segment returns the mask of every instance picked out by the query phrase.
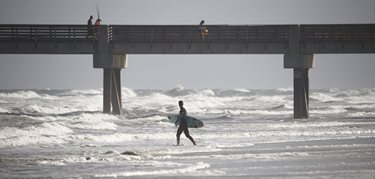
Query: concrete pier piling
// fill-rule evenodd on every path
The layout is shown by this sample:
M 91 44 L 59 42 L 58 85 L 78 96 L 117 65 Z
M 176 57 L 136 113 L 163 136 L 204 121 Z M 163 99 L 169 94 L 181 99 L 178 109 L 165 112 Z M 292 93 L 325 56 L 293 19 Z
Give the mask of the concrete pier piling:
M 103 112 L 106 113 L 121 114 L 122 108 L 121 82 L 121 69 L 127 67 L 127 55 L 123 54 L 114 54 L 110 46 L 108 32 L 108 26 L 101 26 L 98 32 L 99 33 L 98 38 L 94 45 L 95 46 L 94 61 L 94 68 L 103 68 Z
M 285 55 L 284 56 L 284 67 L 287 68 L 292 68 L 293 70 L 293 77 L 294 109 L 294 117 L 295 119 L 304 118 L 308 118 L 309 116 L 309 69 L 313 67 L 314 56 L 312 54 L 304 55 L 293 55 L 287 54 Z
M 112 85 L 112 70 L 110 69 L 103 69 L 103 112 L 106 113 L 111 113 L 111 99 L 112 93 L 111 89 Z
M 309 69 L 294 69 L 294 117 L 295 119 L 304 118 L 308 118 L 309 116 L 309 80 L 308 73 Z
M 103 111 L 104 113 L 108 113 L 121 114 L 122 105 L 121 84 L 121 69 L 109 68 L 104 68 L 103 71 Z
M 112 92 L 112 103 L 113 113 L 116 114 L 121 114 L 122 105 L 121 88 L 121 69 L 112 69 L 112 81 L 111 79 L 112 85 L 111 84 Z
M 302 52 L 300 34 L 301 34 L 299 25 L 289 25 L 289 41 L 288 45 L 289 45 L 288 52 L 284 56 L 284 68 L 293 68 L 293 85 L 294 101 L 293 99 L 294 105 L 294 119 L 305 118 L 309 118 L 309 69 L 313 67 L 314 55 L 312 54 L 306 54 Z

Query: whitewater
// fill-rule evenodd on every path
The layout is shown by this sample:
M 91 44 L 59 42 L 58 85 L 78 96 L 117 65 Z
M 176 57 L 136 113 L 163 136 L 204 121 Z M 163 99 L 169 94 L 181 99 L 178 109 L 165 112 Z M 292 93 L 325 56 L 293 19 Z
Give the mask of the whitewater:
M 104 178 L 108 177 L 131 178 L 311 178 L 375 178 L 375 89 L 323 89 L 310 91 L 310 119 L 293 119 L 293 88 L 265 90 L 239 89 L 228 90 L 212 89 L 185 89 L 182 86 L 167 90 L 136 90 L 122 87 L 123 101 L 122 115 L 102 114 L 102 89 L 74 90 L 56 90 L 52 89 L 34 90 L 0 90 L 0 178 Z M 167 116 L 179 113 L 178 100 L 183 100 L 188 114 L 204 121 L 205 127 L 197 129 L 190 129 L 190 133 L 197 143 L 195 147 L 182 133 L 180 146 L 176 146 L 176 127 L 168 121 Z

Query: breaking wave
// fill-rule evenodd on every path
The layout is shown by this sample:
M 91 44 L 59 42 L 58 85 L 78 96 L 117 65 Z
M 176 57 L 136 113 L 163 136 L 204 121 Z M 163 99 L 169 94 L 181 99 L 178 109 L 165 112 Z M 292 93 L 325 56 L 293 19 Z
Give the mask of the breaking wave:
M 23 128 L 0 128 L 2 146 L 11 145 L 28 145 L 27 140 L 37 135 L 40 139 L 35 141 L 30 139 L 30 143 L 48 143 L 46 136 L 51 136 L 54 142 L 61 142 L 65 140 L 47 132 L 61 129 L 63 136 L 76 130 L 101 131 L 115 131 L 122 127 L 120 120 L 130 121 L 135 126 L 145 123 L 159 127 L 171 127 L 165 116 L 179 113 L 178 101 L 183 100 L 189 115 L 200 116 L 210 121 L 215 120 L 255 119 L 271 118 L 276 119 L 289 119 L 293 117 L 293 97 L 289 94 L 290 88 L 270 90 L 258 90 L 236 89 L 230 90 L 208 89 L 186 89 L 182 86 L 168 90 L 135 90 L 128 88 L 122 88 L 123 98 L 123 115 L 118 116 L 102 114 L 102 89 L 82 90 L 49 90 L 39 91 L 28 90 L 16 91 L 12 90 L 0 91 L 1 104 L 0 109 L 1 121 L 9 118 L 15 121 L 22 119 Z M 335 89 L 326 89 L 322 90 L 312 90 L 310 97 L 310 113 L 312 117 L 320 118 L 325 116 L 347 117 L 373 118 L 375 114 L 375 106 L 373 102 L 375 98 L 374 89 L 345 90 Z M 108 134 L 108 138 L 98 138 L 93 135 L 85 137 L 95 141 L 106 140 L 120 141 L 129 137 L 117 134 Z M 11 130 L 20 135 L 14 136 L 8 136 Z M 136 136 L 142 139 L 142 134 Z M 147 135 L 143 138 L 153 138 Z M 8 125 L 13 121 L 7 120 Z M 16 122 L 10 126 L 16 126 Z M 32 130 L 38 131 L 33 134 Z
M 33 91 L 16 91 L 14 92 L 6 92 L 0 93 L 0 98 L 14 98 L 27 99 L 40 98 L 42 97 L 35 92 Z

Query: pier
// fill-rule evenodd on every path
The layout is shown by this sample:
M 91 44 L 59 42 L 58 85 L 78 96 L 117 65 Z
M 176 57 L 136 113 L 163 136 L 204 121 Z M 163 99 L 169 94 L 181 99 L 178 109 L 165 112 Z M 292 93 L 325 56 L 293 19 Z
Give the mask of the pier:
M 101 25 L 96 35 L 89 37 L 87 25 L 29 25 L 1 24 L 0 29 L 0 54 L 93 54 L 93 67 L 103 69 L 103 113 L 121 114 L 122 107 L 121 84 L 121 70 L 127 66 L 127 54 L 283 54 L 284 68 L 293 69 L 294 95 L 294 118 L 309 118 L 309 69 L 313 67 L 314 59 L 314 54 L 371 53 L 375 53 L 375 24 L 335 24 L 289 25 L 206 25 L 209 32 L 207 38 L 201 39 L 197 25 Z

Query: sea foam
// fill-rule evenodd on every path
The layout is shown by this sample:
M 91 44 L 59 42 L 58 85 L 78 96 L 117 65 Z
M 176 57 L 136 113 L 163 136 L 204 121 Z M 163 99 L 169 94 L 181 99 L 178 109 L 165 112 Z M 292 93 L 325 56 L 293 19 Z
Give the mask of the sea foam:
M 36 144 L 61 143 L 65 142 L 64 136 L 73 132 L 70 128 L 64 126 L 59 123 L 55 122 L 51 122 L 49 123 L 45 122 L 38 125 L 33 125 L 22 128 L 10 127 L 6 127 L 0 130 L 0 147 L 15 146 L 29 145 Z

